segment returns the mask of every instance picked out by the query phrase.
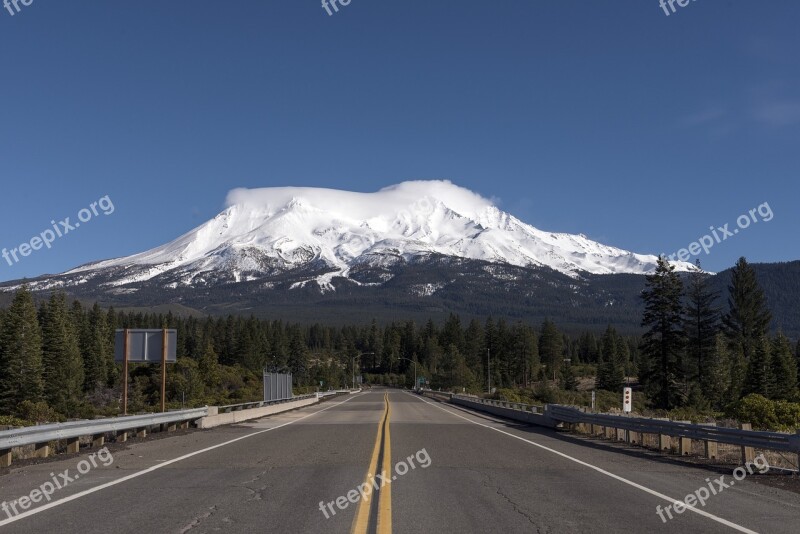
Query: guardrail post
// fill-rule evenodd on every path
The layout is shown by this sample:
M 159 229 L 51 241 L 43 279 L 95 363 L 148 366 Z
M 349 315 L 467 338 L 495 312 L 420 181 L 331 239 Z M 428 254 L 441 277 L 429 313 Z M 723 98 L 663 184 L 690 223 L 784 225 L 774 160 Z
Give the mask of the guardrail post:
M 38 443 L 34 445 L 34 457 L 41 458 L 47 458 L 50 452 L 50 448 L 49 443 Z
M 626 432 L 625 430 L 620 428 L 616 428 L 615 431 L 616 436 L 615 436 L 617 441 L 626 441 Z
M 66 451 L 68 454 L 73 453 L 78 453 L 80 448 L 80 438 L 72 438 L 67 441 L 67 446 Z
M 139 438 L 145 438 L 147 435 L 147 429 L 148 428 L 144 427 L 142 428 L 136 429 L 136 437 Z
M 692 440 L 683 436 L 679 436 L 679 454 L 682 456 L 691 455 L 692 451 Z M 678 421 L 676 422 L 687 424 L 691 424 L 691 421 Z
M 128 432 L 126 431 L 118 431 L 116 434 L 116 441 L 122 443 L 122 442 L 126 442 L 128 439 Z
M 98 448 L 103 446 L 105 442 L 105 434 L 97 434 L 92 436 L 92 447 L 94 448 Z
M 183 421 L 179 424 L 179 428 L 182 430 L 185 430 L 189 428 L 189 421 Z
M 4 449 L 0 451 L 0 467 L 9 467 L 12 462 L 12 449 Z
M 755 460 L 755 452 L 753 447 L 741 446 L 741 456 L 742 464 L 745 465 L 751 463 Z M 752 430 L 752 425 L 749 423 L 743 423 L 739 425 L 741 430 Z
M 718 459 L 718 443 L 710 440 L 704 440 L 704 457 L 710 459 Z M 716 423 L 707 423 L 703 425 L 706 426 L 717 427 Z
M 173 422 L 174 423 L 171 423 L 167 424 L 167 432 L 172 432 L 176 430 L 177 426 L 177 424 Z
M 664 450 L 671 450 L 672 446 L 672 440 L 671 436 L 664 434 L 659 434 L 658 441 L 659 446 L 659 450 L 663 451 Z

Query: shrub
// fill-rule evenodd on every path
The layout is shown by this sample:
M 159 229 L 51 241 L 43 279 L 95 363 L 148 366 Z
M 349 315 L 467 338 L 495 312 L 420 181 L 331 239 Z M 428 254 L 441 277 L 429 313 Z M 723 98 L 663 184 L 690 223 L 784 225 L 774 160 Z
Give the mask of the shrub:
M 747 423 L 751 423 L 754 429 L 763 430 L 777 430 L 780 426 L 779 421 L 775 409 L 776 407 L 774 402 L 758 394 L 750 394 L 731 405 L 728 410 L 729 414 L 741 422 Z

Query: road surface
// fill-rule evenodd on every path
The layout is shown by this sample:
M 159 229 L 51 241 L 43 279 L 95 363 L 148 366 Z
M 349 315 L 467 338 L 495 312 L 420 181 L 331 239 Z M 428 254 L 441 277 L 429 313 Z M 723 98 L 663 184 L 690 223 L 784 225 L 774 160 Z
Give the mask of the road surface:
M 725 476 L 726 488 L 714 484 L 720 473 L 656 460 L 632 450 L 621 450 L 545 429 L 522 426 L 402 391 L 376 389 L 246 424 L 193 432 L 111 448 L 109 455 L 90 457 L 91 452 L 15 469 L 0 478 L 0 532 L 209 533 L 213 532 L 340 533 L 489 533 L 583 533 L 587 532 L 654 533 L 798 532 L 800 521 L 800 495 L 744 480 L 729 486 L 732 476 Z M 716 489 L 703 506 L 677 514 L 671 499 L 681 499 L 701 488 Z

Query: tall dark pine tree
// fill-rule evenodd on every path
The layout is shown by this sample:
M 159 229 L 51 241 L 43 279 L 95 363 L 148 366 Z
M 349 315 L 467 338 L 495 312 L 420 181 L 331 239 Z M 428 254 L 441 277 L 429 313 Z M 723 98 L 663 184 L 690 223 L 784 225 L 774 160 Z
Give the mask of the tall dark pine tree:
M 773 389 L 772 394 L 773 398 L 783 400 L 793 400 L 798 392 L 798 377 L 796 363 L 790 342 L 783 333 L 779 333 L 772 342 L 771 351 L 772 359 L 771 357 L 773 381 Z
M 771 349 L 768 339 L 764 336 L 759 339 L 754 346 L 754 350 L 747 364 L 747 372 L 745 378 L 743 394 L 755 393 L 768 398 L 772 398 L 775 384 L 775 378 L 773 371 Z
M 716 348 L 716 336 L 719 330 L 720 310 L 715 304 L 720 294 L 711 290 L 708 281 L 710 276 L 700 270 L 700 260 L 696 262 L 697 270 L 690 274 L 686 294 L 687 300 L 685 310 L 684 327 L 687 343 L 687 365 L 690 379 L 697 381 L 705 389 L 709 378 L 709 365 L 714 356 Z
M 642 294 L 645 304 L 642 326 L 649 327 L 642 340 L 643 367 L 640 371 L 640 378 L 654 403 L 659 408 L 669 409 L 681 404 L 679 378 L 680 366 L 685 343 L 685 338 L 682 328 L 682 300 L 683 284 L 673 268 L 664 257 L 659 257 L 655 274 L 646 276 L 646 287 Z
M 555 376 L 563 361 L 563 338 L 556 326 L 551 320 L 546 319 L 542 326 L 542 331 L 539 340 L 539 353 L 541 362 L 545 367 L 546 376 Z
M 44 386 L 45 398 L 51 407 L 66 415 L 74 414 L 78 404 L 82 401 L 84 381 L 84 365 L 78 342 L 78 337 L 67 306 L 66 296 L 61 292 L 51 296 L 47 305 L 43 306 L 42 339 Z
M 732 271 L 732 277 L 729 289 L 729 311 L 723 318 L 723 329 L 732 352 L 742 356 L 749 365 L 751 359 L 767 334 L 772 317 L 771 313 L 767 308 L 764 293 L 757 280 L 754 269 L 748 263 L 743 256 L 737 262 Z
M 3 317 L 3 321 L 0 327 L 0 412 L 5 414 L 18 413 L 20 403 L 27 400 L 34 402 L 41 401 L 43 396 L 42 361 L 42 338 L 35 305 L 28 289 L 23 286 L 16 294 L 11 305 Z
M 617 392 L 621 392 L 625 381 L 625 362 L 623 356 L 625 348 L 624 342 L 619 336 L 614 328 L 609 325 L 600 343 L 600 361 L 598 365 L 597 378 L 597 389 Z

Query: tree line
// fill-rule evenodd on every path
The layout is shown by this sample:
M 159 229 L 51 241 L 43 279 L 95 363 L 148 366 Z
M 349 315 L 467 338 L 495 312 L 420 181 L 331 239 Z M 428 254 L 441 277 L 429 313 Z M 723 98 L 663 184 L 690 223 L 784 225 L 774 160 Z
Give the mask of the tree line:
M 34 419 L 118 413 L 121 394 L 120 367 L 113 359 L 114 331 L 123 328 L 175 328 L 178 334 L 177 363 L 168 367 L 166 400 L 173 406 L 243 402 L 259 398 L 262 370 L 293 373 L 295 386 L 305 389 L 346 387 L 357 373 L 377 382 L 413 386 L 414 367 L 432 388 L 479 392 L 492 388 L 530 388 L 536 381 L 568 390 L 587 387 L 587 377 L 596 377 L 595 388 L 617 392 L 628 382 L 638 382 L 654 408 L 688 406 L 721 408 L 751 391 L 775 399 L 797 399 L 800 353 L 781 332 L 769 337 L 770 314 L 752 268 L 741 258 L 734 270 L 725 313 L 721 312 L 720 296 L 709 289 L 708 277 L 700 271 L 683 278 L 662 258 L 655 273 L 647 277 L 642 337 L 622 335 L 610 324 L 603 332 L 563 333 L 551 319 L 536 325 L 497 318 L 463 320 L 453 313 L 443 323 L 404 321 L 338 326 L 292 323 L 249 316 L 201 317 L 113 310 L 70 300 L 61 292 L 39 302 L 27 288 L 18 289 L 8 309 L 0 310 L 0 413 Z M 159 405 L 160 366 L 137 364 L 131 366 L 129 398 L 133 411 Z

